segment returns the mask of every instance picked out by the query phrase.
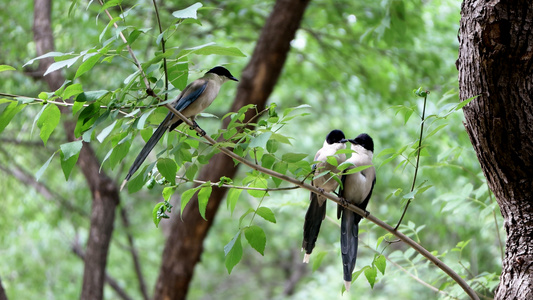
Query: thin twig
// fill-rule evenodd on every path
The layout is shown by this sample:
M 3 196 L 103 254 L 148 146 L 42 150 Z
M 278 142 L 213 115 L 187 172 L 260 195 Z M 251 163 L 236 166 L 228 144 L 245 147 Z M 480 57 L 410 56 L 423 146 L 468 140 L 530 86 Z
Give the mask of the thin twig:
M 245 190 L 253 190 L 269 192 L 276 191 L 283 191 L 297 189 L 301 187 L 297 186 L 286 187 L 276 188 L 258 188 L 254 187 L 238 186 L 226 184 L 222 184 L 219 182 L 209 182 L 209 186 L 216 187 L 231 188 Z M 195 180 L 190 180 L 184 177 L 180 176 L 176 176 L 176 179 L 195 183 L 202 185 L 207 183 L 207 181 Z
M 428 91 L 426 91 L 426 95 L 424 96 L 423 113 L 422 111 L 421 122 L 421 126 L 420 131 L 419 142 L 417 150 L 417 157 L 414 175 L 412 184 L 410 192 L 413 192 L 415 187 L 419 165 L 420 157 L 423 132 L 425 120 L 425 114 L 427 98 Z M 396 226 L 394 229 L 397 230 L 399 227 L 413 198 L 409 198 L 407 202 L 401 217 Z

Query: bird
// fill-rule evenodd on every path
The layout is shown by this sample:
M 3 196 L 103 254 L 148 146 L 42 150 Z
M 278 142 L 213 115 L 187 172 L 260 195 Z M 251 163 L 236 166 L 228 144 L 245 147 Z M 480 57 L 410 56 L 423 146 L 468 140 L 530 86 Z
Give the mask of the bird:
M 205 73 L 204 76 L 188 84 L 185 88 L 171 104 L 177 110 L 182 113 L 185 117 L 190 118 L 194 124 L 193 128 L 197 128 L 198 126 L 194 119 L 196 115 L 208 107 L 214 100 L 218 94 L 222 84 L 229 80 L 238 81 L 225 67 L 220 66 L 216 66 Z M 183 122 L 179 117 L 170 112 L 160 124 L 140 152 L 131 166 L 121 186 L 121 190 L 132 176 L 138 169 L 155 146 L 167 130 L 171 131 Z M 206 134 L 202 129 L 202 135 Z
M 342 175 L 341 180 L 342 184 L 339 193 L 340 198 L 343 202 L 352 204 L 364 210 L 365 210 L 371 197 L 376 180 L 376 171 L 372 164 L 374 145 L 372 138 L 368 134 L 364 133 L 359 135 L 354 139 L 347 140 L 351 143 L 352 156 L 345 161 L 354 164 L 346 170 L 364 166 L 371 166 L 363 170 L 352 174 L 346 174 Z M 341 219 L 341 248 L 345 289 L 349 291 L 353 272 L 356 263 L 358 243 L 358 225 L 362 217 L 354 212 L 338 204 L 337 217 Z
M 338 181 L 333 178 L 333 173 L 339 172 L 336 167 L 326 161 L 328 157 L 336 155 L 338 166 L 346 160 L 346 154 L 343 153 L 335 155 L 337 151 L 346 148 L 345 142 L 347 142 L 344 134 L 341 130 L 335 129 L 327 135 L 322 147 L 317 152 L 314 159 L 317 163 L 313 167 L 314 173 L 316 177 L 312 180 L 312 185 L 316 187 L 321 191 L 330 193 L 335 191 L 339 185 Z M 308 263 L 310 255 L 314 247 L 320 230 L 321 224 L 326 214 L 326 197 L 310 192 L 310 203 L 307 212 L 305 216 L 302 247 L 305 252 L 303 263 Z M 316 176 L 326 171 L 331 172 L 321 176 Z

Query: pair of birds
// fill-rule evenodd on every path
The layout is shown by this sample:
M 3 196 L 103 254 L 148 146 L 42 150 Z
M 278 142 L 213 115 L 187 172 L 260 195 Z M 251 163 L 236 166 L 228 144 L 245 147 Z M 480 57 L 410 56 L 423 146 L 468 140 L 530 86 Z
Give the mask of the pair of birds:
M 222 84 L 230 80 L 239 81 L 223 66 L 218 66 L 211 69 L 202 77 L 189 84 L 178 96 L 172 105 L 186 117 L 193 120 L 194 126 L 198 127 L 194 119 L 197 114 L 201 112 L 211 104 L 219 93 Z M 347 140 L 341 130 L 333 130 L 327 136 L 323 146 L 316 154 L 315 161 L 319 161 L 316 167 L 315 175 L 325 171 L 338 172 L 335 167 L 326 162 L 328 156 L 335 155 L 338 150 L 345 148 L 345 143 L 349 141 L 354 152 L 348 160 L 345 154 L 340 154 L 338 164 L 347 161 L 352 163 L 356 166 L 372 165 L 373 143 L 372 138 L 365 133 L 352 140 Z M 338 206 L 338 218 L 342 217 L 341 224 L 341 243 L 345 285 L 348 291 L 356 259 L 358 242 L 358 224 L 362 217 L 349 210 Z M 370 198 L 375 181 L 375 169 L 371 167 L 357 173 L 342 176 L 342 187 L 339 195 L 348 202 L 358 206 L 364 210 Z M 306 252 L 304 262 L 308 262 L 316 241 L 326 210 L 326 198 L 311 192 L 310 198 L 311 202 L 305 218 L 303 248 Z M 132 176 L 139 168 L 166 131 L 171 131 L 184 122 L 170 111 L 145 145 L 130 168 L 121 187 L 121 191 Z M 313 185 L 327 192 L 334 192 L 339 185 L 332 177 L 330 173 L 312 180 Z
M 338 165 L 344 162 L 348 162 L 352 164 L 348 169 L 364 166 L 370 167 L 355 173 L 341 174 L 341 185 L 338 195 L 344 201 L 365 210 L 371 196 L 376 180 L 376 173 L 372 163 L 374 144 L 372 138 L 366 133 L 361 134 L 354 139 L 346 139 L 344 133 L 339 130 L 333 130 L 327 136 L 322 148 L 315 154 L 315 177 L 311 183 L 323 192 L 334 193 L 339 186 L 339 182 L 332 177 L 339 173 L 337 167 L 327 162 L 328 157 L 336 156 Z M 356 261 L 358 245 L 358 225 L 362 217 L 354 212 L 338 204 L 337 217 L 341 219 L 341 247 L 345 288 L 349 290 Z M 310 204 L 305 217 L 302 249 L 306 251 L 303 262 L 308 264 L 310 255 L 315 245 L 322 222 L 325 217 L 327 200 L 324 196 L 311 192 L 310 197 Z M 338 151 L 346 148 L 346 142 L 350 142 L 351 156 L 347 159 L 343 151 L 337 155 Z

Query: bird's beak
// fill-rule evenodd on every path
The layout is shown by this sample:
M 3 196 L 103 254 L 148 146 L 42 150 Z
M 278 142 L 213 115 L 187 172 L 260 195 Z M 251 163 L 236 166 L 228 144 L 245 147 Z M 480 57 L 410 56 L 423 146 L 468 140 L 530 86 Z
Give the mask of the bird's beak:
M 355 145 L 359 145 L 358 144 L 355 140 L 356 139 L 348 139 L 349 142 Z
M 232 76 L 233 77 L 229 77 L 230 80 L 237 81 L 237 82 L 240 81 L 236 78 Z
M 345 143 L 349 141 L 348 139 L 343 139 L 338 142 L 342 143 Z

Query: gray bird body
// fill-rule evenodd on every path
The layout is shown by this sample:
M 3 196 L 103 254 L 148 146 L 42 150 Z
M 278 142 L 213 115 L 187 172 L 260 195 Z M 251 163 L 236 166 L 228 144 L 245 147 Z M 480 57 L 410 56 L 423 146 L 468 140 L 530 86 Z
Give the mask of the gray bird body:
M 357 256 L 358 242 L 358 225 L 362 217 L 355 213 L 339 205 L 338 208 L 338 218 L 341 218 L 341 248 L 344 278 L 346 290 L 349 290 Z M 376 179 L 376 175 L 375 168 L 372 166 L 359 172 L 342 176 L 343 187 L 340 191 L 340 195 L 344 200 L 365 210 L 371 196 Z M 362 134 L 353 140 L 348 140 L 352 143 L 351 148 L 355 152 L 345 161 L 350 162 L 355 166 L 348 169 L 351 169 L 356 167 L 372 165 L 373 151 L 373 142 L 369 135 Z
M 316 242 L 322 222 L 326 214 L 326 197 L 310 192 L 310 204 L 305 217 L 304 226 L 302 249 L 306 251 L 303 262 L 308 264 L 310 254 L 311 254 Z M 326 171 L 337 173 L 339 172 L 336 166 L 332 165 L 326 161 L 329 156 L 334 156 L 338 150 L 345 149 L 345 137 L 341 130 L 333 130 L 327 136 L 322 148 L 318 150 L 314 159 L 317 163 L 314 169 L 315 176 Z M 339 185 L 337 180 L 333 179 L 331 173 L 320 176 L 313 179 L 312 185 L 329 193 L 335 191 Z M 346 154 L 337 154 L 337 166 L 346 160 Z
M 223 67 L 218 66 L 208 71 L 204 76 L 190 83 L 178 96 L 171 104 L 174 108 L 182 113 L 185 117 L 190 118 L 194 121 L 195 116 L 207 108 L 214 100 L 218 94 L 223 83 L 229 80 L 239 81 L 227 70 Z M 179 117 L 169 112 L 145 145 L 130 168 L 121 187 L 121 190 L 134 173 L 135 173 L 158 142 L 167 130 L 171 131 L 183 122 Z

